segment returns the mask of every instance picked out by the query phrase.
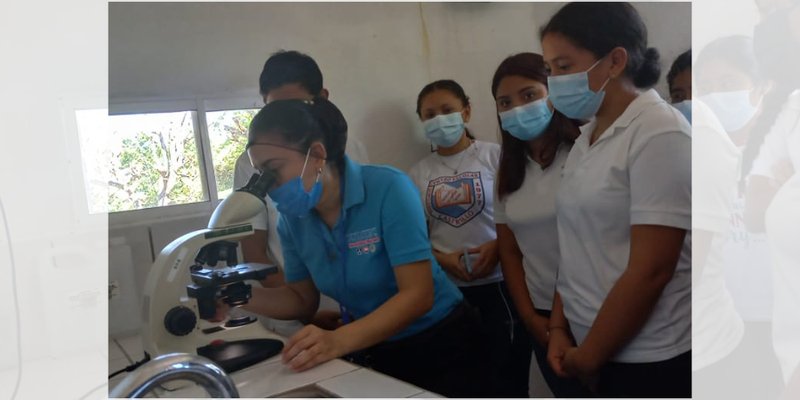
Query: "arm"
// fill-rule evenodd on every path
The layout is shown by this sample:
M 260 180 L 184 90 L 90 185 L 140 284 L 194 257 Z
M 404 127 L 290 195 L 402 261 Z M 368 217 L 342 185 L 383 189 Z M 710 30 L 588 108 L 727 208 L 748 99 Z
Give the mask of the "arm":
M 245 310 L 263 315 L 272 318 L 284 320 L 301 319 L 309 319 L 316 311 L 319 304 L 319 292 L 311 279 L 299 281 L 272 288 L 252 287 L 252 297 L 247 305 L 242 306 Z
M 647 320 L 659 299 L 664 288 L 670 282 L 678 262 L 686 231 L 678 228 L 652 225 L 633 225 L 631 229 L 630 259 L 626 270 L 620 277 L 607 296 L 586 338 L 580 346 L 567 354 L 564 361 L 564 369 L 575 375 L 591 375 L 631 339 L 635 336 Z
M 431 309 L 434 299 L 434 289 L 430 261 L 425 260 L 393 268 L 398 285 L 398 292 L 379 307 L 364 317 L 333 331 L 326 331 L 314 326 L 307 326 L 290 339 L 282 354 L 283 359 L 294 371 L 302 371 L 324 362 L 379 343 L 399 332 Z
M 267 255 L 267 232 L 264 230 L 256 229 L 254 234 L 243 238 L 240 242 L 244 262 L 249 263 L 276 264 Z M 277 273 L 267 276 L 267 278 L 261 281 L 262 287 L 277 287 L 285 284 L 283 271 L 278 271 Z
M 447 272 L 465 282 L 473 281 L 473 277 L 467 273 L 466 268 L 461 259 L 462 252 L 461 251 L 450 253 L 444 253 L 434 248 L 432 251 L 435 258 L 441 267 Z
M 557 291 L 554 296 L 554 301 L 548 326 L 548 350 L 547 355 L 548 363 L 556 374 L 561 377 L 567 377 L 570 375 L 563 369 L 563 360 L 568 349 L 574 347 L 574 343 L 568 321 L 565 316 L 563 310 L 563 304 Z
M 496 228 L 500 262 L 506 285 L 518 312 L 527 329 L 541 345 L 546 346 L 547 342 L 547 329 L 548 319 L 537 314 L 534 305 L 527 288 L 523 263 L 523 255 L 520 250 L 514 234 L 506 224 L 497 224 Z
M 564 357 L 563 368 L 571 374 L 584 377 L 592 375 L 634 337 L 646 323 L 666 286 L 671 280 L 677 267 L 687 230 L 692 228 L 691 163 L 691 139 L 686 133 L 675 131 L 657 135 L 644 142 L 633 145 L 629 169 L 630 199 L 629 251 L 627 264 L 603 301 L 589 331 L 579 347 L 568 350 Z
M 484 278 L 493 272 L 499 261 L 499 253 L 497 239 L 486 242 L 475 248 L 468 249 L 468 253 L 476 253 L 480 255 L 472 267 L 472 273 L 470 276 L 474 279 Z
M 431 309 L 435 297 L 431 260 L 431 249 L 418 192 L 409 178 L 403 174 L 388 177 L 394 179 L 383 194 L 381 210 L 382 241 L 388 257 L 388 265 L 376 265 L 375 268 L 392 268 L 398 291 L 384 303 L 362 318 L 332 331 L 326 331 L 313 326 L 308 326 L 296 334 L 287 345 L 282 357 L 292 369 L 299 371 L 307 369 L 327 360 L 379 343 L 400 331 Z

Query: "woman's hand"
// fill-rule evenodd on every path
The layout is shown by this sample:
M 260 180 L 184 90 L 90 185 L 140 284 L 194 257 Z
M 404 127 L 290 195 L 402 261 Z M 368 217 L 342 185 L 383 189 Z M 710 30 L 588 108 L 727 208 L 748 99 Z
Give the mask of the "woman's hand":
M 548 329 L 549 319 L 540 315 L 536 314 L 532 318 L 526 321 L 526 327 L 531 334 L 538 343 L 542 346 L 546 348 L 549 342 Z
M 295 372 L 303 371 L 330 360 L 341 356 L 348 353 L 340 339 L 337 331 L 324 330 L 314 325 L 307 325 L 288 340 L 282 352 L 282 361 Z
M 497 265 L 499 256 L 497 242 L 496 240 L 491 240 L 477 247 L 468 250 L 469 253 L 478 253 L 479 255 L 477 261 L 472 266 L 472 272 L 471 276 L 473 279 L 477 279 L 485 277 L 492 273 L 494 269 Z
M 312 324 L 320 328 L 327 330 L 334 330 L 343 325 L 340 311 L 330 310 L 319 310 L 314 316 L 311 321 Z
M 469 282 L 475 278 L 467 272 L 466 267 L 463 263 L 461 258 L 462 252 L 445 253 L 437 250 L 433 250 L 436 258 L 439 263 L 445 271 L 462 281 Z
M 216 311 L 214 316 L 208 319 L 208 321 L 218 323 L 216 322 L 221 322 L 227 319 L 230 310 L 230 306 L 221 299 L 217 299 L 216 304 Z
M 550 329 L 548 341 L 548 345 L 547 360 L 556 375 L 563 378 L 571 377 L 572 375 L 565 369 L 563 364 L 567 351 L 574 347 L 573 343 L 567 332 L 564 328 Z
M 580 347 L 570 347 L 565 352 L 562 364 L 564 371 L 571 376 L 577 377 L 583 382 L 588 385 L 593 379 L 600 367 L 600 363 L 596 362 L 585 350 Z

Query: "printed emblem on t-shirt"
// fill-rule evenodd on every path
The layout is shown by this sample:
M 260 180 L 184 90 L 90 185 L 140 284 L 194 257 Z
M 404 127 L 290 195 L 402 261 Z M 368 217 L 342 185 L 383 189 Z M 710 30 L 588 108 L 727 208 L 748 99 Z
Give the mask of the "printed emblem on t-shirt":
M 433 179 L 429 182 L 426 192 L 426 205 L 431 216 L 452 226 L 459 227 L 467 223 L 483 211 L 485 204 L 485 194 L 480 172 L 466 172 L 453 176 L 444 176 Z
M 356 255 L 362 255 L 374 253 L 377 249 L 376 244 L 380 242 L 380 238 L 377 231 L 377 228 L 371 228 L 355 232 L 349 233 L 347 235 L 348 248 L 355 251 Z

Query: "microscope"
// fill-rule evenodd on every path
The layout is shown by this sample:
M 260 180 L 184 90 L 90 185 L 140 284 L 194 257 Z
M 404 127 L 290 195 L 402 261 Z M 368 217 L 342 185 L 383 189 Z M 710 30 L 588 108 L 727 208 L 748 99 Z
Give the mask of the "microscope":
M 250 280 L 260 281 L 279 270 L 275 265 L 254 264 L 238 264 L 236 250 L 239 240 L 254 233 L 253 226 L 247 222 L 266 208 L 264 198 L 268 189 L 274 184 L 276 176 L 270 170 L 260 174 L 254 174 L 245 186 L 235 191 L 220 203 L 211 216 L 208 228 L 188 233 L 174 240 L 163 249 L 156 259 L 146 281 L 142 307 L 142 336 L 146 360 L 170 353 L 191 353 L 209 358 L 229 373 L 251 366 L 279 353 L 283 347 L 283 341 L 279 336 L 268 330 L 254 318 L 247 316 L 229 319 L 225 322 L 216 324 L 205 320 L 214 316 L 220 300 L 232 307 L 246 304 L 252 296 Z M 216 267 L 220 261 L 224 261 L 225 267 Z

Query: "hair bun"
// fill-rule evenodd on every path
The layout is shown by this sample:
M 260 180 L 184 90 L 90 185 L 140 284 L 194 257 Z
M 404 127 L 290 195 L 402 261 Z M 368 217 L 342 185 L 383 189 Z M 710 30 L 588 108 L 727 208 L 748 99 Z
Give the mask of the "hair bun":
M 655 85 L 658 81 L 661 74 L 660 55 L 656 48 L 651 47 L 646 49 L 643 61 L 636 74 L 633 80 L 636 87 L 641 88 L 647 88 Z

